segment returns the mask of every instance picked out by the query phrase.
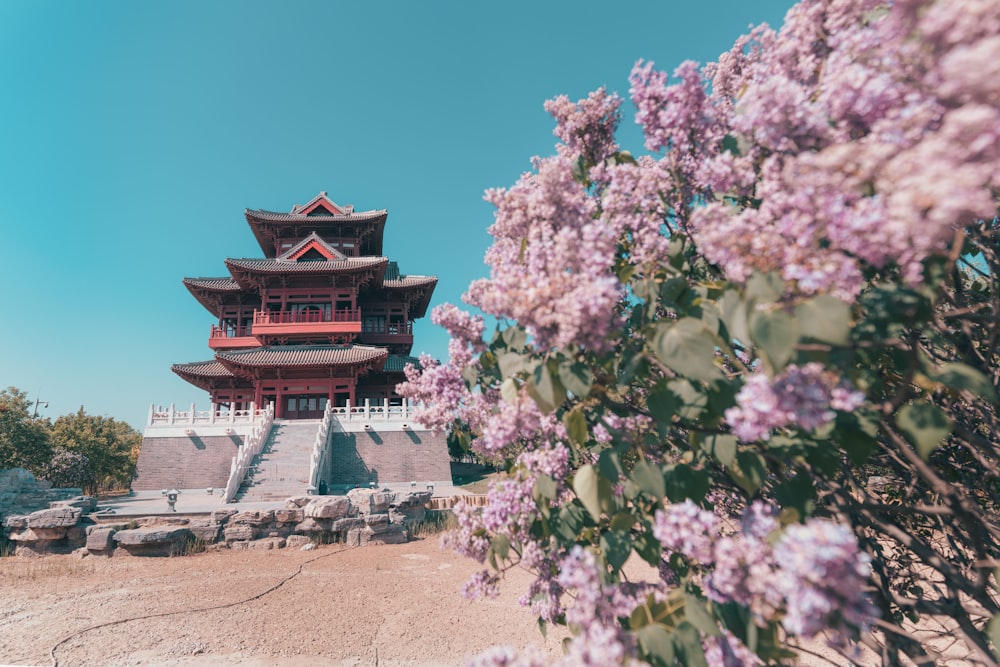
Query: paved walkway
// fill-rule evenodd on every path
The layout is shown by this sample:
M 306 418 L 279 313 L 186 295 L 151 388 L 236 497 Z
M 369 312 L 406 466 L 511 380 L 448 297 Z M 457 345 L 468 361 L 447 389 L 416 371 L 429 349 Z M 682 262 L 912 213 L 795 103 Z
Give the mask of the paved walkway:
M 171 515 L 204 515 L 218 509 L 234 509 L 241 511 L 274 509 L 284 507 L 285 500 L 254 502 L 240 502 L 225 504 L 221 502 L 222 489 L 214 489 L 210 496 L 205 488 L 201 489 L 181 489 L 173 513 L 168 507 L 166 497 L 159 491 L 134 491 L 132 495 L 105 499 L 98 502 L 98 513 L 95 518 L 109 520 L 117 516 L 135 517 L 140 516 Z M 434 486 L 433 498 L 448 498 L 458 495 L 468 495 L 467 491 L 456 486 L 439 484 Z M 411 486 L 409 483 L 385 484 L 381 488 L 387 488 L 393 491 L 426 490 L 426 485 Z M 102 510 L 110 510 L 101 514 Z

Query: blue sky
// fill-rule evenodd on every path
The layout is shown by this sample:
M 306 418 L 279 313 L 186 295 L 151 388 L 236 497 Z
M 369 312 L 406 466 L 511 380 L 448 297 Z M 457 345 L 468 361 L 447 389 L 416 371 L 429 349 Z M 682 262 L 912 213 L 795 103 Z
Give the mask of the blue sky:
M 627 98 L 629 70 L 640 57 L 672 71 L 682 60 L 712 61 L 754 22 L 779 25 L 790 0 L 716 0 L 603 3 L 589 2 L 288 2 L 175 0 L 171 2 L 0 0 L 0 279 L 7 296 L 0 324 L 0 387 L 16 386 L 50 404 L 39 413 L 54 418 L 80 407 L 143 427 L 149 403 L 208 406 L 207 395 L 171 373 L 170 364 L 209 359 L 208 334 L 214 319 L 181 285 L 183 276 L 225 276 L 224 258 L 262 256 L 242 215 L 245 207 L 284 211 L 325 189 L 333 200 L 362 210 L 388 208 L 385 251 L 405 273 L 439 275 L 433 304 L 458 301 L 470 281 L 488 274 L 482 262 L 493 211 L 481 198 L 485 188 L 511 185 L 530 165 L 530 156 L 553 153 L 552 121 L 541 104 L 560 93 L 576 99 L 603 85 Z M 415 351 L 446 357 L 447 336 L 427 320 L 417 323 Z M 643 149 L 631 106 L 626 104 L 621 143 L 637 154 Z

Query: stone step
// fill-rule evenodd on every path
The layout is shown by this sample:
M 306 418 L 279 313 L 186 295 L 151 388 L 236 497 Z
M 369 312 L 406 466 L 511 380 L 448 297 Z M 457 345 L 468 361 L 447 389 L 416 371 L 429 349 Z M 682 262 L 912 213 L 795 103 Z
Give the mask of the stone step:
M 274 427 L 263 451 L 252 464 L 251 473 L 237 494 L 237 500 L 247 502 L 279 500 L 295 495 L 305 494 L 308 489 L 311 458 L 316 436 L 321 422 L 317 420 L 301 421 L 275 420 Z

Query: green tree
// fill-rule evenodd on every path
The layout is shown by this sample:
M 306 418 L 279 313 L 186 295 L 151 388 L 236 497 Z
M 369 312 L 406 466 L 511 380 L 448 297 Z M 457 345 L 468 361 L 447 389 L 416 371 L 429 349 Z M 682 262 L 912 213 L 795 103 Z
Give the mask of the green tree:
M 50 429 L 51 446 L 85 456 L 88 460 L 91 473 L 90 480 L 83 488 L 86 493 L 95 494 L 100 491 L 129 485 L 134 475 L 136 459 L 141 441 L 141 434 L 127 424 L 109 417 L 88 415 L 82 406 L 76 413 L 62 416 L 55 420 Z
M 25 468 L 36 474 L 48 463 L 52 453 L 46 427 L 46 421 L 33 418 L 31 412 L 31 402 L 26 393 L 12 386 L 0 391 L 0 469 L 19 467 Z

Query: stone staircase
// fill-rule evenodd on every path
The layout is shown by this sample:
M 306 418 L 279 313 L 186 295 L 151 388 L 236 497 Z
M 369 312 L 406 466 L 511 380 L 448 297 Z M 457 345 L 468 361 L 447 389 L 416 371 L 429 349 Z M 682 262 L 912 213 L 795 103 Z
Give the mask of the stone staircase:
M 321 420 L 285 420 L 275 419 L 270 435 L 260 455 L 254 460 L 247 478 L 236 495 L 235 502 L 258 502 L 283 500 L 291 496 L 306 494 L 309 483 L 310 463 L 312 451 Z

